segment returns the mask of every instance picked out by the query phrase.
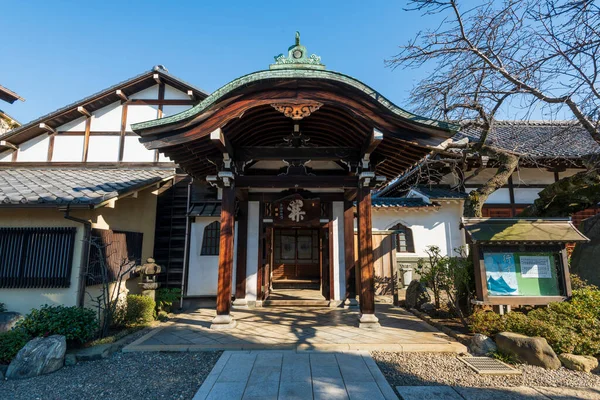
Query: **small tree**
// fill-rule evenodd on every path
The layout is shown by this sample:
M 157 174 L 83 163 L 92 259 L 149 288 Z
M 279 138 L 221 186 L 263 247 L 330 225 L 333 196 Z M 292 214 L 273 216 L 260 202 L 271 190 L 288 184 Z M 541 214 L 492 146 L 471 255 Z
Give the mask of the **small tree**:
M 114 325 L 117 319 L 120 308 L 124 306 L 119 302 L 119 296 L 123 283 L 124 278 L 130 275 L 137 267 L 136 263 L 127 258 L 121 259 L 116 269 L 110 269 L 107 261 L 114 253 L 107 253 L 112 243 L 103 243 L 98 237 L 92 237 L 90 241 L 91 250 L 96 252 L 97 256 L 90 263 L 86 276 L 95 284 L 101 284 L 101 289 L 100 294 L 94 297 L 87 290 L 86 292 L 97 309 L 99 325 L 99 337 L 106 337 L 109 333 L 110 328 Z

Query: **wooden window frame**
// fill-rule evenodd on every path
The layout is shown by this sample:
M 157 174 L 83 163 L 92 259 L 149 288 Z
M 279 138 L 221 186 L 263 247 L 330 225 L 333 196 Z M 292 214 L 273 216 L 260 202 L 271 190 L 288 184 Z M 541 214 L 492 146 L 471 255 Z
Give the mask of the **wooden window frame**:
M 394 231 L 394 241 L 397 253 L 405 254 L 410 253 L 415 253 L 414 238 L 411 229 L 401 223 L 398 223 L 389 229 Z M 401 245 L 402 240 L 404 242 L 404 246 Z
M 203 256 L 218 256 L 220 249 L 220 221 L 213 221 L 204 227 L 204 230 L 200 255 Z

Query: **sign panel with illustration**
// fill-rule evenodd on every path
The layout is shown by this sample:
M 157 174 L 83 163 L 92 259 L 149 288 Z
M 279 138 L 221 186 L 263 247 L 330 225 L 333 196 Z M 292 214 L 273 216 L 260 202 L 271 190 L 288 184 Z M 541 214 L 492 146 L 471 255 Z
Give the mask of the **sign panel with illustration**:
M 484 264 L 486 272 L 488 295 L 493 296 L 556 296 L 561 295 L 554 255 L 548 252 L 484 252 Z
M 484 262 L 486 269 L 486 276 L 488 291 L 489 295 L 505 296 L 506 295 L 518 295 L 518 286 L 515 261 L 513 253 L 488 253 L 484 255 Z
M 304 199 L 300 194 L 295 194 L 276 201 L 273 204 L 274 207 L 273 212 L 273 221 L 275 225 L 282 226 L 299 226 L 318 225 L 320 218 L 320 199 Z

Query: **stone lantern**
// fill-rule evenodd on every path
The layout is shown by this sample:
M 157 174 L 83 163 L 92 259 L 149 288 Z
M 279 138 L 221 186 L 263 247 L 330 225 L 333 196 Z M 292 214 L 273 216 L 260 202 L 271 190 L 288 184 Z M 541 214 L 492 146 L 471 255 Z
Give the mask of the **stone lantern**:
M 146 263 L 141 266 L 137 271 L 141 273 L 142 282 L 138 283 L 141 286 L 143 295 L 150 297 L 155 301 L 155 293 L 156 289 L 160 287 L 160 283 L 157 280 L 157 276 L 161 271 L 161 267 L 157 264 L 153 258 L 148 258 Z

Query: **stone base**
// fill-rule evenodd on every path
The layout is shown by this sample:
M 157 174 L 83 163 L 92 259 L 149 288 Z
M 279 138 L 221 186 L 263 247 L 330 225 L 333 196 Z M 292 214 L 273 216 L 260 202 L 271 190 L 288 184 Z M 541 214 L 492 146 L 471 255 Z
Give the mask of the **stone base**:
M 233 308 L 238 309 L 248 309 L 250 308 L 248 302 L 245 298 L 241 298 L 233 301 L 232 306 Z
M 332 300 L 330 301 L 329 302 L 329 307 L 332 308 L 337 308 L 343 306 L 344 302 L 345 301 L 339 300 Z
M 229 313 L 224 315 L 218 315 L 213 319 L 211 324 L 210 329 L 219 330 L 224 330 L 233 329 L 237 327 L 237 323 Z
M 359 328 L 364 329 L 376 329 L 380 328 L 380 323 L 379 325 L 378 318 L 373 314 L 361 314 L 359 320 Z
M 355 310 L 359 309 L 359 304 L 356 298 L 347 298 L 344 303 L 344 308 L 346 309 Z

